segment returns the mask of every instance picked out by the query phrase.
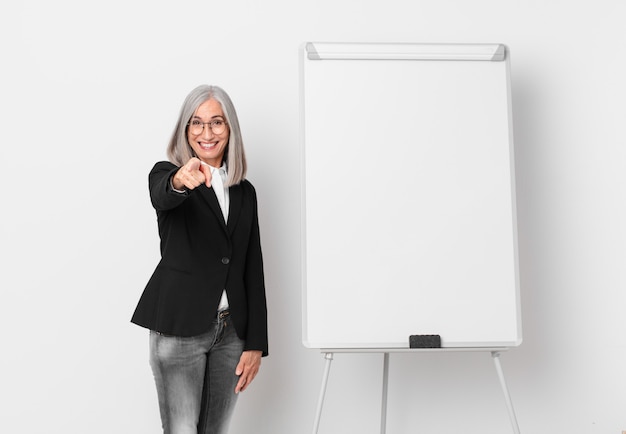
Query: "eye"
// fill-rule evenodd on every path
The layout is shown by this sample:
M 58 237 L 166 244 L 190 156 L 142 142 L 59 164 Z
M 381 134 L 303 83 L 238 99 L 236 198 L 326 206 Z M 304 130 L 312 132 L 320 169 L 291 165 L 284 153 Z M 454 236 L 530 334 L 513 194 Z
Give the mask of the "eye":
M 197 127 L 197 126 L 201 126 L 202 124 L 203 123 L 199 120 L 195 119 L 191 121 L 191 125 Z
M 219 119 L 218 119 L 211 121 L 211 125 L 215 127 L 221 127 L 224 123 L 224 121 Z

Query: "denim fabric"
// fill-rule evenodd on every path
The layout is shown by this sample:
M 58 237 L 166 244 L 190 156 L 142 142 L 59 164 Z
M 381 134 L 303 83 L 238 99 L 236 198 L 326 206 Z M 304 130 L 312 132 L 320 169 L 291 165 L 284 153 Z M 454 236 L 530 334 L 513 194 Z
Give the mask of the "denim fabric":
M 169 336 L 150 331 L 150 361 L 156 384 L 163 430 L 165 434 L 226 434 L 236 402 L 237 396 L 234 391 L 238 380 L 235 371 L 244 347 L 244 342 L 238 338 L 229 317 L 222 319 L 216 319 L 211 330 L 203 335 L 192 337 L 181 337 Z

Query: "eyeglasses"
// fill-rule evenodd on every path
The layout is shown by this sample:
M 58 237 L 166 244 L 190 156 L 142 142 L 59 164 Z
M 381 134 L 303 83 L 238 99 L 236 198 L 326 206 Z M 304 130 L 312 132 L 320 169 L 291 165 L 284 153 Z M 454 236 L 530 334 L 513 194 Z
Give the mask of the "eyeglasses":
M 188 124 L 189 130 L 191 134 L 198 135 L 202 133 L 205 125 L 208 125 L 210 129 L 213 133 L 217 135 L 222 134 L 226 130 L 227 122 L 222 119 L 214 119 L 209 122 L 203 122 L 198 119 L 192 119 Z

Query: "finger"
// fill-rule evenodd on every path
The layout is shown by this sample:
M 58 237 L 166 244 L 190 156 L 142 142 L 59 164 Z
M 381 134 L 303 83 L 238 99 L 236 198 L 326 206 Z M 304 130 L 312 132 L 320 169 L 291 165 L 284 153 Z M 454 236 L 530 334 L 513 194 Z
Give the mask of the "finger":
M 235 374 L 240 377 L 238 381 L 235 389 L 235 393 L 238 393 L 246 389 L 248 383 L 247 378 L 245 358 L 245 352 L 241 357 L 235 371 Z
M 259 370 L 260 364 L 260 352 L 254 351 L 245 351 L 242 355 L 236 369 L 235 374 L 241 376 L 235 388 L 235 394 L 245 390 L 255 377 Z
M 205 182 L 206 180 L 205 174 L 200 170 L 196 170 L 188 173 L 191 181 L 195 184 L 196 187 L 201 184 Z
M 237 394 L 246 390 L 247 386 L 246 380 L 242 377 L 243 378 L 240 378 L 235 389 L 235 394 Z
M 256 372 L 258 372 L 258 370 L 254 372 L 253 372 L 249 370 L 245 370 L 243 376 L 242 374 L 240 378 L 235 389 L 235 393 L 244 392 L 247 388 L 252 382 L 256 376 Z
M 201 163 L 201 164 L 198 170 L 204 174 L 205 180 L 203 181 L 207 187 L 211 187 L 212 175 L 209 165 L 205 163 Z

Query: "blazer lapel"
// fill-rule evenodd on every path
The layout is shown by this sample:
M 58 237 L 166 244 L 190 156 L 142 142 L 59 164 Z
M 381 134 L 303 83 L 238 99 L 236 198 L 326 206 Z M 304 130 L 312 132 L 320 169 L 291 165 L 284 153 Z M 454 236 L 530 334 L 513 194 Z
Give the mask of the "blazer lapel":
M 217 197 L 213 188 L 208 188 L 205 186 L 201 186 L 200 189 L 202 196 L 206 201 L 225 231 L 231 234 L 235 227 L 242 210 L 243 192 L 240 185 L 236 185 L 229 188 L 229 207 L 228 220 L 227 225 L 224 221 L 224 218 Z
M 199 188 L 201 192 L 202 196 L 206 201 L 217 219 L 220 223 L 223 229 L 226 231 L 226 225 L 222 211 L 218 201 L 217 197 L 213 188 L 209 188 L 202 184 Z

